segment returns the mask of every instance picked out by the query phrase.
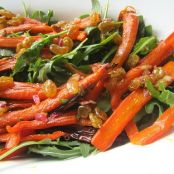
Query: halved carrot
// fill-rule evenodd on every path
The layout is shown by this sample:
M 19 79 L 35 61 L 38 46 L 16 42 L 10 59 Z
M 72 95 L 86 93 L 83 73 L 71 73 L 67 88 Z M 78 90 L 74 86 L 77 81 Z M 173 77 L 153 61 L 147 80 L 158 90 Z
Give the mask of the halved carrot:
M 12 70 L 16 63 L 16 59 L 12 57 L 6 57 L 1 59 L 0 60 L 0 72 L 7 71 L 8 70 Z
M 146 92 L 142 89 L 137 89 L 137 90 L 133 92 L 125 98 L 115 110 L 112 114 L 97 132 L 94 136 L 92 140 L 92 144 L 96 147 L 102 151 L 104 151 L 108 149 L 113 143 L 114 141 L 117 137 L 124 129 L 129 122 L 133 119 L 137 112 L 139 112 L 144 105 L 149 101 L 151 100 L 151 96 L 146 94 Z M 168 62 L 163 68 L 165 72 L 173 78 L 174 81 L 174 71 L 173 66 L 174 68 L 174 62 Z
M 138 31 L 139 20 L 137 15 L 136 17 L 136 12 L 134 8 L 132 7 L 127 7 L 126 9 L 121 12 L 119 19 L 122 21 L 124 21 L 123 26 L 122 42 L 121 43 L 111 63 L 114 64 L 115 64 L 120 67 L 121 66 L 122 66 L 128 57 L 133 47 L 136 40 L 136 36 Z

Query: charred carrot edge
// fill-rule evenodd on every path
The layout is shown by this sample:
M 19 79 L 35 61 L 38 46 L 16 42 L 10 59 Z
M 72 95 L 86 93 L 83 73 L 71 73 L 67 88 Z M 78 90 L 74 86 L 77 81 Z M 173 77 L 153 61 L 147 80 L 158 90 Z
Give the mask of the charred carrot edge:
M 108 149 L 113 143 L 114 141 L 117 137 L 124 129 L 129 122 L 133 119 L 137 112 L 139 112 L 144 105 L 149 101 L 151 100 L 151 96 L 150 95 L 146 96 L 143 89 L 137 89 L 137 90 L 133 92 L 123 100 L 108 119 L 97 132 L 94 136 L 92 140 L 92 144 L 96 147 L 102 151 L 104 151 Z M 174 62 L 169 62 L 163 67 L 164 71 L 174 79 L 174 71 L 173 66 L 174 68 Z
M 65 133 L 61 131 L 57 131 L 51 134 L 39 134 L 29 135 L 25 137 L 21 138 L 21 142 L 30 141 L 39 141 L 44 139 L 48 139 L 55 140 L 62 136 L 63 136 L 67 133 Z
M 104 87 L 104 85 L 102 81 L 99 81 L 94 87 L 91 91 L 90 90 L 86 96 L 85 95 L 85 100 L 91 100 L 96 101 L 99 96 L 101 93 Z
M 132 119 L 127 125 L 125 128 L 126 133 L 129 138 L 130 142 L 132 139 L 132 138 L 136 136 L 137 133 L 138 135 L 139 131 L 136 125 Z
M 121 14 L 120 20 L 124 21 L 123 26 L 122 42 L 118 48 L 118 49 L 111 63 L 114 64 L 118 65 L 119 67 L 122 66 L 128 57 L 134 45 L 136 38 L 136 37 L 138 30 L 139 20 L 137 15 L 136 17 L 136 13 L 135 9 L 128 7 L 130 8 L 126 8 Z
M 168 109 L 156 120 L 153 125 L 144 129 L 138 133 L 131 137 L 131 143 L 141 145 L 145 145 L 153 142 L 157 140 L 167 133 L 170 129 L 171 128 L 173 123 L 174 123 L 174 109 L 173 107 Z
M 33 105 L 33 106 L 22 110 L 10 112 L 5 114 L 0 117 L 0 127 L 4 127 L 7 125 L 13 125 L 19 121 L 19 120 L 23 120 L 25 121 L 29 120 L 33 120 L 36 113 L 45 112 L 49 112 L 62 105 L 61 99 L 67 99 L 67 100 L 71 99 L 77 95 L 71 92 L 70 93 L 66 87 L 65 87 L 61 90 L 60 90 L 56 97 L 51 99 L 50 98 L 45 100 L 41 102 L 37 105 Z M 97 72 L 90 75 L 83 79 L 79 82 L 79 86 L 80 86 L 82 90 L 84 90 L 92 85 L 96 84 L 103 76 L 104 75 L 106 74 L 108 65 L 107 64 L 102 66 L 101 67 Z
M 166 60 L 169 56 L 173 54 L 174 50 L 174 31 L 172 34 L 168 36 L 165 40 L 160 42 L 158 46 L 154 49 L 153 49 L 151 53 L 150 53 L 144 58 L 142 60 L 139 66 L 136 67 L 127 72 L 127 73 L 123 82 L 119 83 L 115 88 L 114 92 L 112 94 L 111 104 L 113 109 L 117 107 L 121 100 L 120 99 L 123 94 L 128 90 L 128 87 L 132 80 L 137 77 L 141 76 L 142 72 L 143 74 L 143 70 L 142 66 L 145 65 L 153 65 L 151 66 L 159 65 Z
M 57 126 L 62 126 L 75 124 L 77 123 L 77 119 L 75 115 L 66 115 L 68 116 L 64 116 L 53 119 L 47 122 L 39 121 L 35 120 L 31 121 L 23 121 L 19 122 L 14 126 L 13 127 L 7 126 L 7 128 L 6 128 L 9 133 L 18 133 L 26 129 L 36 130 L 39 129 L 44 129 Z

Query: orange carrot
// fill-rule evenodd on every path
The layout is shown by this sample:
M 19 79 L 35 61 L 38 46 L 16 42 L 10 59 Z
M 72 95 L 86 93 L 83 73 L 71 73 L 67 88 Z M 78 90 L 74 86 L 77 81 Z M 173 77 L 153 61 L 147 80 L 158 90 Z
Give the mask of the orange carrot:
M 4 37 L 0 37 L 0 47 L 9 48 L 16 48 L 17 44 L 18 44 L 24 40 L 26 38 L 24 37 L 18 37 L 10 38 Z M 35 41 L 39 39 L 41 37 L 39 36 L 31 36 L 34 41 L 35 39 Z
M 31 129 L 31 130 L 44 129 L 57 126 L 62 126 L 75 124 L 77 123 L 77 119 L 75 114 L 73 113 L 69 113 L 70 115 L 63 116 L 49 120 L 48 122 L 44 121 L 32 120 L 34 121 L 23 121 L 19 122 L 14 126 L 13 127 L 7 126 L 7 131 L 10 133 L 18 133 L 24 130 Z
M 27 141 L 39 141 L 44 139 L 48 139 L 55 140 L 62 136 L 63 136 L 67 133 L 65 133 L 61 131 L 57 131 L 51 134 L 39 134 L 29 135 L 25 137 L 22 137 L 21 140 L 22 142 Z
M 99 81 L 94 87 L 91 91 L 90 90 L 86 96 L 85 95 L 85 100 L 91 100 L 96 101 L 99 96 L 101 93 L 104 87 L 104 85 L 102 81 Z
M 37 105 L 33 105 L 32 107 L 17 111 L 15 111 L 8 113 L 5 114 L 0 117 L 0 127 L 4 127 L 7 125 L 13 125 L 19 121 L 20 120 L 33 120 L 36 113 L 45 112 L 49 112 L 62 105 L 62 99 L 65 100 L 69 100 L 76 96 L 77 94 L 74 93 L 69 91 L 68 90 L 65 86 L 57 95 L 56 97 L 51 99 L 49 98 L 41 102 Z M 84 90 L 90 86 L 95 84 L 96 83 L 105 75 L 107 71 L 106 70 L 108 66 L 107 64 L 102 66 L 101 67 L 97 72 L 96 72 L 90 75 L 83 79 L 79 82 L 80 89 Z
M 130 140 L 131 141 L 134 136 L 135 138 L 136 134 L 138 134 L 138 132 L 139 132 L 137 127 L 133 120 L 131 120 L 127 125 L 125 128 L 126 133 Z
M 124 129 L 129 122 L 133 119 L 137 112 L 139 112 L 144 105 L 149 101 L 151 100 L 151 96 L 150 95 L 146 95 L 144 90 L 142 89 L 137 89 L 137 90 L 133 92 L 123 100 L 108 119 L 97 132 L 94 136 L 92 140 L 92 144 L 96 147 L 102 151 L 104 151 L 108 149 L 113 143 L 115 139 Z M 163 67 L 164 71 L 174 79 L 174 71 L 173 66 L 174 68 L 174 62 L 169 62 Z
M 131 143 L 135 144 L 144 145 L 151 143 L 158 139 L 164 135 L 169 131 L 172 126 L 172 125 L 174 122 L 174 107 L 167 109 L 154 123 L 152 126 L 148 127 L 136 134 L 132 137 L 131 138 Z
M 18 26 L 13 26 L 7 27 L 3 29 L 0 30 L 0 32 L 7 34 L 9 34 L 22 31 L 28 31 L 28 30 L 32 33 L 49 33 L 53 32 L 52 28 L 50 26 L 42 24 L 38 25 L 40 24 L 22 24 Z
M 112 94 L 111 104 L 113 109 L 117 107 L 121 100 L 120 99 L 123 94 L 128 90 L 128 87 L 133 79 L 142 75 L 144 68 L 141 68 L 145 65 L 153 65 L 151 66 L 159 65 L 163 62 L 170 56 L 174 53 L 174 31 L 172 34 L 168 36 L 165 40 L 160 42 L 158 46 L 153 50 L 144 58 L 142 60 L 139 66 L 136 67 L 127 72 L 127 73 L 123 81 L 117 84 L 113 93 Z
M 135 42 L 138 29 L 139 21 L 138 16 L 136 16 L 136 12 L 134 8 L 130 7 L 127 7 L 126 9 L 121 12 L 119 19 L 120 20 L 124 21 L 123 25 L 123 29 L 122 42 L 119 47 L 111 63 L 114 64 L 118 65 L 119 67 L 122 66 L 128 57 L 133 47 Z
M 8 57 L 0 59 L 0 72 L 10 70 L 12 70 L 15 65 L 16 61 L 16 59 L 11 57 Z
M 11 110 L 22 108 L 26 108 L 31 107 L 34 103 L 32 101 L 18 100 L 19 101 L 15 100 L 10 101 L 12 100 L 9 101 L 8 99 L 8 108 Z

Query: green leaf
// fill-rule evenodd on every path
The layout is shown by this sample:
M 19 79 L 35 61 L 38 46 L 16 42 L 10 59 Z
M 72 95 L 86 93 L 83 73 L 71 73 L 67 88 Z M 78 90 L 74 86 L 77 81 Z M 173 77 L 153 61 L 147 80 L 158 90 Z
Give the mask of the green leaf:
M 73 158 L 81 156 L 81 154 L 79 150 L 79 148 L 75 148 L 68 150 L 62 150 L 58 148 L 55 146 L 32 146 L 34 147 L 30 147 L 29 150 L 29 151 L 34 153 L 44 155 L 42 156 L 47 156 L 56 158 L 60 160 L 69 159 L 69 158 Z
M 86 18 L 90 16 L 89 14 L 84 14 L 78 17 L 81 19 L 82 19 Z
M 5 57 L 10 57 L 14 55 L 14 51 L 13 50 L 0 48 L 0 58 Z
M 152 101 L 146 105 L 145 108 L 146 113 L 151 114 L 154 112 L 155 106 L 158 107 L 159 113 L 160 116 L 162 114 L 164 109 L 163 108 L 162 104 L 158 103 L 160 102 L 154 101 Z
M 36 145 L 43 144 L 55 144 L 53 141 L 52 143 L 50 139 L 44 139 L 44 140 L 36 142 L 37 141 L 29 141 L 22 143 L 19 145 L 12 148 L 6 152 L 4 154 L 0 155 L 0 160 L 4 159 L 5 158 L 14 152 L 24 147 L 31 146 L 31 145 L 35 145 L 38 144 Z
M 145 27 L 145 36 L 152 36 L 153 34 L 152 25 L 149 25 Z
M 60 101 L 59 99 L 60 103 L 65 104 L 70 100 L 67 99 L 60 99 Z
M 25 67 L 31 63 L 35 62 L 40 55 L 41 50 L 43 49 L 45 45 L 50 43 L 52 40 L 53 39 L 60 36 L 61 35 L 65 34 L 68 31 L 63 31 L 63 32 L 55 34 L 49 35 L 45 35 L 45 37 L 33 43 L 30 48 L 29 48 L 18 58 L 13 71 L 13 75 L 17 74 L 18 73 L 23 71 Z
M 91 0 L 92 4 L 92 11 L 96 12 L 100 14 L 101 14 L 102 11 L 101 8 L 100 2 L 97 0 Z
M 80 145 L 80 151 L 83 157 L 86 157 L 90 154 L 91 150 L 91 146 L 89 144 L 83 143 L 81 144 Z
M 161 82 L 160 87 L 160 91 L 155 88 L 150 80 L 149 80 L 147 81 L 146 82 L 146 87 L 152 96 L 153 97 L 160 101 L 161 102 L 166 104 L 170 106 L 170 107 L 174 106 L 174 93 L 169 90 L 165 89 L 164 83 L 163 85 Z
M 147 54 L 154 48 L 157 46 L 157 40 L 155 36 L 152 36 L 148 37 L 144 37 L 139 40 L 136 44 L 132 53 L 130 53 L 134 55 L 138 54 L 143 56 Z

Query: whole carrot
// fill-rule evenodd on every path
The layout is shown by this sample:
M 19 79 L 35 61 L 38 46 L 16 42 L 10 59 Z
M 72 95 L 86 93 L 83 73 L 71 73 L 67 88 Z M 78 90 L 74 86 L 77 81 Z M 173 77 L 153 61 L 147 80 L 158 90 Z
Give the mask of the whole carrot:
M 138 16 L 136 16 L 136 12 L 134 8 L 132 7 L 128 7 L 125 9 L 120 13 L 119 20 L 124 21 L 123 26 L 122 42 L 121 43 L 111 63 L 114 64 L 115 64 L 120 67 L 121 66 L 122 66 L 128 57 L 133 47 L 135 42 L 138 29 L 139 21 Z

